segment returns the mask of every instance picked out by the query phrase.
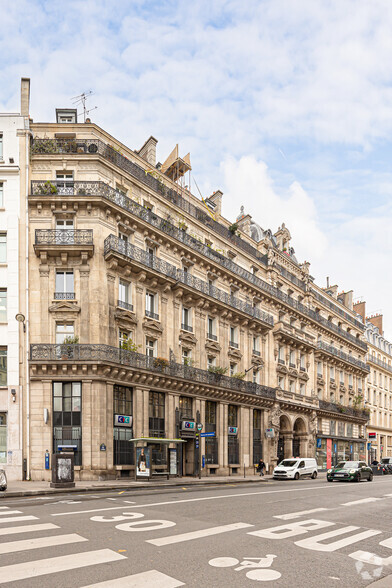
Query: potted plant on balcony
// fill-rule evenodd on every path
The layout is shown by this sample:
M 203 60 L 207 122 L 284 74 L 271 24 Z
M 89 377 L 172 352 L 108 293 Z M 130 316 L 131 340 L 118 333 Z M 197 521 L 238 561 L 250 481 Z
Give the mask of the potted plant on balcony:
M 179 220 L 178 223 L 178 227 L 185 232 L 187 231 L 188 227 L 188 226 L 185 222 L 184 220 Z
M 228 230 L 230 231 L 232 235 L 236 235 L 237 233 L 238 228 L 238 224 L 237 223 L 233 223 L 233 224 L 229 226 Z
M 216 381 L 219 381 L 223 375 L 227 372 L 228 368 L 227 367 L 225 368 L 218 366 L 209 366 L 208 369 L 208 371 L 214 375 Z
M 236 372 L 238 373 L 234 373 L 231 377 L 242 380 L 243 379 L 245 378 L 245 372 Z
M 72 359 L 73 357 L 74 345 L 78 344 L 80 339 L 76 336 L 68 336 L 66 337 L 65 337 L 63 342 L 61 345 L 61 359 L 64 360 Z
M 57 186 L 48 180 L 42 185 L 41 183 L 38 187 L 39 193 L 44 195 L 51 194 L 57 194 L 58 192 Z
M 168 366 L 169 365 L 169 361 L 165 358 L 160 357 L 156 357 L 153 362 L 153 366 L 161 371 L 163 370 L 163 368 Z

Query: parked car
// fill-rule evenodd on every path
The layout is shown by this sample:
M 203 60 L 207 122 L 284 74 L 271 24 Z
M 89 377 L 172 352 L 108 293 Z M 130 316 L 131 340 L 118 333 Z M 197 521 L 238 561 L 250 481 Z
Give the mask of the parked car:
M 285 459 L 274 468 L 273 475 L 273 479 L 293 479 L 298 480 L 300 477 L 309 476 L 313 479 L 317 478 L 318 469 L 316 460 L 313 458 L 292 458 L 288 459 Z
M 365 462 L 353 461 L 341 461 L 333 468 L 328 470 L 327 477 L 328 482 L 333 482 L 334 480 L 341 481 L 350 481 L 359 482 L 364 479 L 371 481 L 373 480 L 373 473 L 372 468 L 368 466 Z
M 0 491 L 5 491 L 7 488 L 7 480 L 5 471 L 2 469 L 0 469 Z

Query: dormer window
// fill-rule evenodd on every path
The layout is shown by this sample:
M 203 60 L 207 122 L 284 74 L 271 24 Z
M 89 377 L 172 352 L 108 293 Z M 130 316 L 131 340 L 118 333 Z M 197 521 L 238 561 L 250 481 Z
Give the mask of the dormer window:
M 59 124 L 64 124 L 64 123 L 68 124 L 77 123 L 77 110 L 75 109 L 56 109 L 56 122 Z

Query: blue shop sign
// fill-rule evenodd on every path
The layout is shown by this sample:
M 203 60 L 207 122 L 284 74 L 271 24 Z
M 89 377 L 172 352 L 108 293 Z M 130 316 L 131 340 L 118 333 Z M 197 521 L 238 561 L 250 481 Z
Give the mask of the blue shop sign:
M 317 448 L 321 448 L 322 446 L 322 440 L 323 439 L 319 438 L 317 440 Z

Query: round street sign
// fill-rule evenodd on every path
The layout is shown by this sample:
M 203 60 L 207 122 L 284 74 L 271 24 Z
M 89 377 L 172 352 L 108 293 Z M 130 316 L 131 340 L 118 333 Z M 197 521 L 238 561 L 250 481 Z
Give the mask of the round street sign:
M 200 431 L 203 429 L 203 424 L 199 423 L 197 425 L 197 430 Z

